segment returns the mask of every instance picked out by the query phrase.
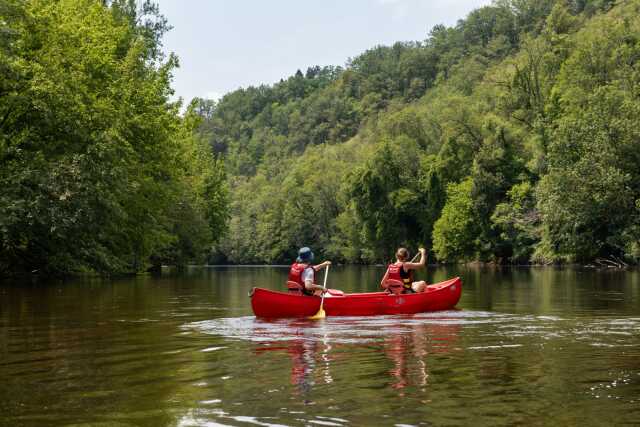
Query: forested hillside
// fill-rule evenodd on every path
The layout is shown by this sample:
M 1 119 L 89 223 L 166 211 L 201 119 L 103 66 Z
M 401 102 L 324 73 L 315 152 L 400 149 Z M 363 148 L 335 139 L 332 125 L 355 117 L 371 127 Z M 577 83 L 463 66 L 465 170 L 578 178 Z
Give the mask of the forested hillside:
M 263 263 L 290 262 L 299 246 L 311 246 L 318 256 L 342 262 L 365 263 L 389 260 L 396 247 L 426 245 L 441 262 L 480 261 L 503 263 L 593 262 L 620 266 L 640 259 L 640 0 L 499 0 L 472 13 L 452 27 L 436 26 L 420 41 L 374 47 L 339 67 L 311 67 L 270 86 L 251 87 L 226 94 L 219 102 L 195 99 L 182 114 L 180 102 L 171 102 L 172 71 L 178 64 L 177 57 L 163 55 L 161 41 L 169 26 L 153 1 L 111 0 L 0 0 L 0 276 L 17 273 L 136 272 L 166 264 L 182 265 L 192 262 Z
M 190 109 L 182 118 L 179 104 L 169 102 L 171 73 L 177 64 L 177 58 L 162 56 L 160 40 L 168 25 L 151 2 L 144 2 L 139 9 L 133 1 L 62 0 L 56 1 L 22 0 L 0 0 L 0 276 L 24 272 L 40 273 L 44 275 L 83 272 L 119 273 L 136 272 L 165 263 L 178 264 L 201 259 L 218 237 L 226 220 L 227 193 L 224 170 L 209 149 L 208 143 L 193 133 L 201 118 Z
M 640 253 L 640 1 L 572 0 L 501 0 L 474 11 L 453 27 L 435 26 L 423 41 L 374 47 L 339 68 L 312 67 L 272 86 L 251 87 L 227 94 L 218 102 L 196 100 L 197 111 L 203 119 L 198 133 L 224 161 L 231 186 L 230 219 L 226 236 L 216 248 L 212 261 L 235 263 L 290 262 L 299 246 L 308 245 L 323 257 L 343 262 L 373 262 L 389 259 L 397 246 L 427 245 L 440 262 L 477 260 L 510 263 L 596 262 L 609 263 L 638 262 Z

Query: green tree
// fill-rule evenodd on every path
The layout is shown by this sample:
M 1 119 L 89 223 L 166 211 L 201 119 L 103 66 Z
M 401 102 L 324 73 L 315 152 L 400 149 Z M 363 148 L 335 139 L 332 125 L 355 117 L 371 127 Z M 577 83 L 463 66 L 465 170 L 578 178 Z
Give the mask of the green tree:
M 364 226 L 364 237 L 367 244 L 372 249 L 377 260 L 387 259 L 397 246 L 402 244 L 410 246 L 415 244 L 424 234 L 420 227 L 419 218 L 423 209 L 423 200 L 418 190 L 420 179 L 420 156 L 416 142 L 405 135 L 396 139 L 384 141 L 369 160 L 365 164 L 354 171 L 351 177 L 350 192 L 356 211 Z
M 469 178 L 458 184 L 450 184 L 447 188 L 447 199 L 440 218 L 435 222 L 433 233 L 433 249 L 439 260 L 444 261 L 466 260 L 473 259 L 476 254 L 477 248 L 476 240 L 480 231 L 477 225 L 472 196 L 473 181 Z
M 216 154 L 223 157 L 230 177 L 231 195 L 230 232 L 217 248 L 233 262 L 273 262 L 290 259 L 297 244 L 314 244 L 316 252 L 352 262 L 372 262 L 388 257 L 398 244 L 434 243 L 440 259 L 449 262 L 468 260 L 515 262 L 592 261 L 594 257 L 638 260 L 639 157 L 637 122 L 639 2 L 532 0 L 499 0 L 475 11 L 452 27 L 434 26 L 424 41 L 373 47 L 349 61 L 345 69 L 312 67 L 273 85 L 241 89 L 208 106 L 201 130 Z
M 0 270 L 15 272 L 36 270 L 49 273 L 92 271 L 108 273 L 139 271 L 148 266 L 149 256 L 177 240 L 173 226 L 180 215 L 175 208 L 185 191 L 191 199 L 190 188 L 184 186 L 186 141 L 178 104 L 169 104 L 171 74 L 178 62 L 174 56 L 162 56 L 159 41 L 167 26 L 154 4 L 145 1 L 139 10 L 132 1 L 103 2 L 95 0 L 43 2 L 33 1 L 2 3 L 0 25 L 12 42 L 0 44 L 0 190 Z
M 640 84 L 637 71 L 640 33 L 640 21 L 619 20 L 615 15 L 595 18 L 589 27 L 579 32 L 575 48 L 564 64 L 554 93 L 557 101 L 552 142 L 549 146 L 549 173 L 542 178 L 537 194 L 544 227 L 543 244 L 549 258 L 556 256 L 564 259 L 584 261 L 597 257 L 616 257 L 633 256 L 628 251 L 636 238 L 625 231 L 632 229 L 636 219 L 634 203 L 638 199 L 640 152 L 637 118 L 640 108 L 640 102 L 630 89 Z M 620 13 L 634 8 L 630 6 L 615 12 Z
M 536 207 L 534 188 L 528 181 L 514 185 L 508 192 L 507 200 L 497 205 L 491 217 L 491 221 L 501 240 L 507 246 L 510 253 L 508 258 L 517 263 L 527 263 L 532 257 L 534 249 L 541 238 L 540 215 Z

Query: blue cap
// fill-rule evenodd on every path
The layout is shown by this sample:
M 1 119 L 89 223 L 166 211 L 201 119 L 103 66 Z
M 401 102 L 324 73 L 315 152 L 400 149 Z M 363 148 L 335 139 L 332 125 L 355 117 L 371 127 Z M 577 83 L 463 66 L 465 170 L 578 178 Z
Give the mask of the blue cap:
M 314 259 L 314 255 L 310 248 L 308 247 L 304 247 L 300 249 L 299 248 L 297 261 L 300 262 L 306 262 L 311 261 Z

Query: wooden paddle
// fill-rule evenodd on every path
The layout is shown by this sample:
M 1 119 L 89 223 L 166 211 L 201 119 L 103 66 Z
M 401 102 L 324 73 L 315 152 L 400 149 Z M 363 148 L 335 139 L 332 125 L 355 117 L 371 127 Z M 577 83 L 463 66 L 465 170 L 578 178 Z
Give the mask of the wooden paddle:
M 322 295 L 320 307 L 318 311 L 315 315 L 309 317 L 309 319 L 314 320 L 323 319 L 327 316 L 323 308 L 323 303 L 324 299 L 327 289 L 327 281 L 328 273 L 330 265 L 329 264 L 326 268 L 324 279 L 323 287 L 325 291 Z

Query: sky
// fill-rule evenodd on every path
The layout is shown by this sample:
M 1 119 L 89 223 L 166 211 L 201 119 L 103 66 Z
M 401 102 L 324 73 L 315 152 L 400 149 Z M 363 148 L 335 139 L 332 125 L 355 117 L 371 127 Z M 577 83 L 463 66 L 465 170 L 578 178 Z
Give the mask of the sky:
M 490 0 L 157 0 L 162 13 L 173 28 L 163 39 L 165 53 L 174 52 L 180 59 L 180 68 L 174 72 L 173 87 L 177 96 L 188 102 L 194 97 L 217 99 L 226 93 L 243 87 L 274 83 L 310 66 L 345 65 L 347 60 L 377 45 L 390 45 L 397 41 L 424 40 L 433 26 L 438 24 L 453 25 L 475 8 L 490 4 Z

